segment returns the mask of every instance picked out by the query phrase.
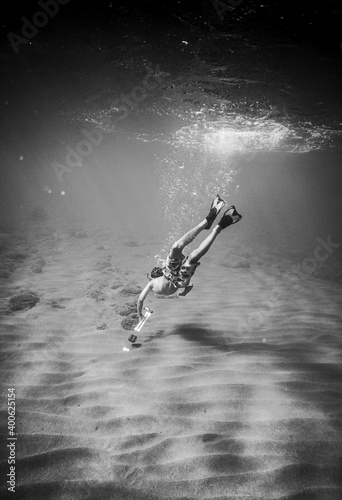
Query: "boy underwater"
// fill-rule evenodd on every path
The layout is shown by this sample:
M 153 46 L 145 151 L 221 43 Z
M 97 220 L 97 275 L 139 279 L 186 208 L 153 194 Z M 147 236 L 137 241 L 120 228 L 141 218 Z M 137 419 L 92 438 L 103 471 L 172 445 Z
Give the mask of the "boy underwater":
M 225 205 L 225 202 L 218 194 L 211 203 L 208 216 L 196 226 L 186 233 L 172 245 L 171 249 L 162 267 L 154 267 L 148 277 L 149 281 L 139 296 L 137 303 L 137 312 L 140 319 L 144 319 L 143 308 L 143 304 L 145 299 L 149 292 L 153 291 L 157 294 L 168 296 L 174 294 L 180 288 L 184 288 L 183 292 L 179 293 L 179 296 L 186 296 L 192 289 L 191 279 L 200 263 L 201 257 L 206 254 L 220 232 L 227 227 L 240 221 L 242 217 L 236 210 L 235 206 L 231 205 L 224 213 L 219 223 L 213 228 L 211 232 L 198 248 L 192 251 L 189 256 L 185 257 L 182 252 L 185 247 L 192 242 L 201 231 L 210 229 L 215 219 Z

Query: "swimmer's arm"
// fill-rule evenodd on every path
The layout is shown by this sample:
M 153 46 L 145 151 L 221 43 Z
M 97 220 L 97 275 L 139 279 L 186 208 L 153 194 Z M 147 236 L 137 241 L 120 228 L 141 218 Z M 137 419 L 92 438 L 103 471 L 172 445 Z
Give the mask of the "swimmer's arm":
M 179 293 L 179 296 L 185 296 L 192 290 L 193 286 L 192 284 L 190 285 L 188 285 L 185 287 L 183 292 Z
M 138 298 L 137 305 L 137 314 L 138 314 L 140 319 L 144 318 L 144 316 L 142 312 L 143 308 L 143 304 L 145 299 L 148 294 L 152 289 L 153 285 L 152 281 L 150 281 L 145 287 L 141 293 Z

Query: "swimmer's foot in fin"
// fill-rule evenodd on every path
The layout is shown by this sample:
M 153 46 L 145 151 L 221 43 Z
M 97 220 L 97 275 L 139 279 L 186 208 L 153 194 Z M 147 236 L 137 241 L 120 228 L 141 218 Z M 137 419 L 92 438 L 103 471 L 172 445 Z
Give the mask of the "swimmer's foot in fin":
M 215 219 L 220 212 L 223 207 L 226 203 L 223 199 L 221 199 L 219 195 L 216 195 L 216 196 L 212 202 L 210 208 L 209 214 L 206 218 L 207 222 L 207 227 L 206 225 L 205 229 L 210 229 Z
M 242 217 L 236 210 L 235 206 L 233 205 L 232 205 L 225 211 L 223 216 L 218 224 L 221 229 L 223 229 L 227 227 L 240 221 Z

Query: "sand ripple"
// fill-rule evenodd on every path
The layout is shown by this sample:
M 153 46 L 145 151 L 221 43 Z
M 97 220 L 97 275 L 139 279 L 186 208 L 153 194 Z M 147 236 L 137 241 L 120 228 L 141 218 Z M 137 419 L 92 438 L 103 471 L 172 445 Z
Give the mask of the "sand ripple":
M 90 276 L 91 262 L 96 261 L 96 249 L 78 244 L 78 257 L 69 257 L 62 273 L 60 257 L 50 260 L 44 273 L 34 278 L 37 287 L 44 291 L 45 298 L 64 305 L 55 309 L 46 299 L 27 312 L 6 313 L 6 296 L 1 303 L 1 371 L 3 392 L 14 383 L 17 391 L 18 469 L 20 473 L 20 498 L 147 500 L 163 499 L 260 500 L 336 500 L 342 498 L 341 459 L 341 317 L 340 294 L 318 281 L 315 289 L 307 287 L 289 294 L 287 284 L 261 272 L 229 270 L 229 282 L 218 279 L 223 269 L 212 265 L 196 280 L 196 290 L 184 300 L 153 300 L 154 315 L 140 339 L 141 345 L 125 353 L 127 332 L 123 330 L 111 304 L 117 291 L 106 287 L 108 271 L 103 269 Z M 103 291 L 101 302 L 87 296 L 89 282 L 100 283 Z M 109 326 L 101 331 L 94 328 L 104 317 Z M 1 477 L 5 477 L 7 465 L 4 456 L 0 464 Z M 2 402 L 2 422 L 6 421 L 6 408 Z M 277 300 L 270 303 L 270 292 Z M 21 284 L 26 285 L 24 273 Z

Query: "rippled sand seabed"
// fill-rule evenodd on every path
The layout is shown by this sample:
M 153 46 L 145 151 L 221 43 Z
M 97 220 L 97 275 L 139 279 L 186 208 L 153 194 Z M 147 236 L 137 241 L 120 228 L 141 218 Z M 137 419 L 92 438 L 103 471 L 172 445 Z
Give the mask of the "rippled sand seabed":
M 1 342 L 2 434 L 6 435 L 6 395 L 8 386 L 16 388 L 17 474 L 17 497 L 28 499 L 221 499 L 251 499 L 255 500 L 284 499 L 336 500 L 342 497 L 341 462 L 341 285 L 306 276 L 296 288 L 274 271 L 265 271 L 269 257 L 266 250 L 248 258 L 250 267 L 227 267 L 226 234 L 203 261 L 194 278 L 195 288 L 187 298 L 166 299 L 148 298 L 146 303 L 155 311 L 133 347 L 127 342 L 128 332 L 121 327 L 121 317 L 113 311 L 121 290 L 109 285 L 119 279 L 122 286 L 133 283 L 144 286 L 143 271 L 154 248 L 144 242 L 128 247 L 123 240 L 109 243 L 105 235 L 78 239 L 55 233 L 50 239 L 36 240 L 36 250 L 46 261 L 43 272 L 34 275 L 28 266 L 36 254 L 30 254 L 15 268 L 11 280 L 2 280 L 1 305 Z M 8 298 L 23 287 L 41 294 L 40 303 L 28 310 L 8 313 Z M 1 450 L 1 477 L 7 474 L 6 454 Z M 101 298 L 88 293 L 94 285 L 102 287 Z M 133 267 L 124 267 L 123 263 L 136 262 Z M 9 494 L 2 488 L 2 499 Z

